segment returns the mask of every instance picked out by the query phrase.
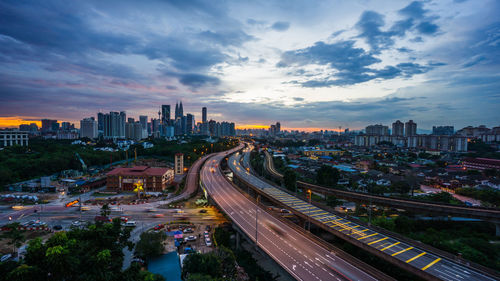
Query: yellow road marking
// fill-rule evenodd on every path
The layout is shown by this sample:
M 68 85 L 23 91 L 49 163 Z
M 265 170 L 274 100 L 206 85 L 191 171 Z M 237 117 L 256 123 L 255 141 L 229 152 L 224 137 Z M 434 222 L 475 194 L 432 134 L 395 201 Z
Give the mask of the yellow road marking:
M 364 239 L 378 234 L 379 233 L 372 233 L 374 234 L 367 235 L 360 238 L 357 239 L 359 240 Z
M 424 270 L 425 270 L 432 266 L 436 263 L 440 261 L 441 259 L 442 258 L 437 258 L 437 259 L 433 261 L 421 269 Z
M 402 250 L 398 252 L 392 254 L 391 256 L 395 256 L 409 250 L 413 249 L 413 247 L 409 247 L 409 248 Z
M 414 257 L 407 260 L 406 263 L 408 263 L 426 254 L 426 252 L 423 252 L 418 255 Z
M 383 237 L 385 238 L 382 238 L 378 240 L 368 243 L 368 245 L 369 245 L 382 241 L 386 239 L 388 239 L 388 237 Z
M 380 250 L 383 251 L 392 247 L 396 245 L 400 244 L 400 242 L 395 242 L 395 243 L 386 247 Z

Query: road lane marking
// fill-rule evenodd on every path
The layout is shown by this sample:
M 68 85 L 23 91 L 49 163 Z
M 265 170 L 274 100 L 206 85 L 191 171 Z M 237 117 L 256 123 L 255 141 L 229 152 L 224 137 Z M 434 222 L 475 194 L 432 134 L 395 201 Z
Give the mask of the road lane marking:
M 368 235 L 358 238 L 358 240 L 360 240 L 373 236 L 378 234 L 379 233 L 375 233 Z
M 392 254 L 391 256 L 395 256 L 400 254 L 406 251 L 413 249 L 415 247 L 411 247 L 404 249 L 398 252 Z
M 396 245 L 400 244 L 400 242 L 395 242 L 395 243 L 385 247 L 382 249 L 380 250 L 383 251 L 392 247 Z
M 424 271 L 435 264 L 441 260 L 441 258 L 437 258 L 437 259 L 433 261 L 427 265 L 422 268 L 423 271 L 424 269 Z
M 406 263 L 408 263 L 426 254 L 426 252 L 423 252 L 419 254 L 414 257 L 407 260 Z
M 385 238 L 382 238 L 378 240 L 368 243 L 368 245 L 369 245 L 385 240 L 389 238 L 387 237 L 383 237 Z

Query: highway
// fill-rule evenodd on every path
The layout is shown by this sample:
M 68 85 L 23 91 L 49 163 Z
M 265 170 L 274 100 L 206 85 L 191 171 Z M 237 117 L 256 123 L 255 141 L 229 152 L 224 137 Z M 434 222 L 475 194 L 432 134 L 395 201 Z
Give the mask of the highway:
M 221 160 L 225 157 L 225 153 L 220 153 L 207 160 L 201 171 L 202 182 L 210 196 L 243 232 L 254 241 L 257 240 L 257 245 L 270 256 L 297 280 L 377 280 L 369 274 L 350 264 L 338 256 L 322 247 L 287 225 L 273 217 L 239 192 L 224 176 L 218 167 Z M 256 213 L 258 219 L 256 224 Z
M 428 202 L 423 202 L 415 200 L 392 198 L 357 192 L 328 188 L 304 182 L 297 181 L 297 186 L 300 188 L 304 188 L 324 194 L 329 194 L 338 197 L 359 202 L 371 202 L 374 204 L 422 212 L 429 212 L 433 214 L 453 215 L 461 217 L 467 217 L 481 219 L 486 221 L 490 221 L 494 223 L 500 223 L 500 210 L 494 208 L 474 207 L 460 206 Z M 274 165 L 271 157 L 269 153 L 265 151 L 266 156 L 265 167 L 274 178 L 282 179 L 283 176 L 274 169 Z
M 245 150 L 244 158 L 239 154 L 232 155 L 228 162 L 229 167 L 237 176 L 248 184 L 258 188 L 271 197 L 299 213 L 310 218 L 317 223 L 326 225 L 330 229 L 345 234 L 356 240 L 389 256 L 397 259 L 442 280 L 454 280 L 458 281 L 473 280 L 495 280 L 495 279 L 443 257 L 437 255 L 420 249 L 416 245 L 412 245 L 394 238 L 377 232 L 364 226 L 319 208 L 311 204 L 277 188 L 249 172 L 246 168 L 248 168 L 251 148 Z M 241 159 L 245 163 L 245 167 L 240 164 Z

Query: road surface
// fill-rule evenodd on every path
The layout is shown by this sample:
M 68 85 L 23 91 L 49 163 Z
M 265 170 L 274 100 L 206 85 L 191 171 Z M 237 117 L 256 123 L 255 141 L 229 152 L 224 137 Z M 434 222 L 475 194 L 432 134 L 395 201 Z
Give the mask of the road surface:
M 239 228 L 247 234 L 253 241 L 257 240 L 257 245 L 270 256 L 297 280 L 377 280 L 366 272 L 348 263 L 333 253 L 318 245 L 300 233 L 270 215 L 234 188 L 219 170 L 218 165 L 224 154 L 218 154 L 207 160 L 201 171 L 201 179 L 207 191 L 210 195 Z M 258 219 L 256 224 L 256 213 Z
M 482 280 L 493 281 L 495 279 L 464 266 L 456 262 L 418 248 L 416 245 L 412 245 L 381 233 L 324 210 L 279 189 L 249 172 L 249 157 L 252 146 L 246 148 L 243 155 L 239 154 L 232 155 L 228 161 L 229 168 L 246 182 L 251 185 L 258 188 L 290 208 L 305 215 L 310 217 L 316 221 L 324 224 L 334 230 L 350 236 L 365 244 L 415 267 L 443 280 L 454 280 L 459 281 Z

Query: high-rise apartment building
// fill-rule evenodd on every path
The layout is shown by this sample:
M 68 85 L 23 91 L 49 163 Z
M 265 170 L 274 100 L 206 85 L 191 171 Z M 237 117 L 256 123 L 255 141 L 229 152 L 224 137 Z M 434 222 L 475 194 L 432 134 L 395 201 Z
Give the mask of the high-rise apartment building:
M 86 137 L 92 139 L 94 139 L 98 137 L 98 123 L 93 116 L 89 118 L 84 118 L 84 119 L 80 121 L 80 137 L 82 138 Z
M 405 123 L 405 136 L 413 136 L 417 135 L 417 125 L 413 120 L 409 120 L 409 121 Z
M 113 139 L 118 138 L 125 138 L 126 130 L 125 125 L 126 115 L 124 111 L 120 112 L 111 112 L 108 114 L 104 114 L 103 117 L 104 122 L 103 123 L 103 134 L 105 138 Z
M 275 126 L 276 128 L 276 134 L 279 134 L 281 131 L 281 126 L 280 122 L 277 122 Z
M 206 123 L 207 121 L 207 109 L 208 108 L 204 107 L 202 109 L 202 123 Z
M 373 135 L 388 135 L 388 126 L 386 126 L 379 124 L 375 124 L 377 125 L 370 125 L 365 128 L 365 130 L 366 134 Z
M 395 136 L 404 136 L 404 123 L 399 120 L 398 120 L 392 124 L 392 135 Z
M 453 135 L 454 133 L 454 126 L 433 126 L 432 130 L 432 134 L 435 135 Z

